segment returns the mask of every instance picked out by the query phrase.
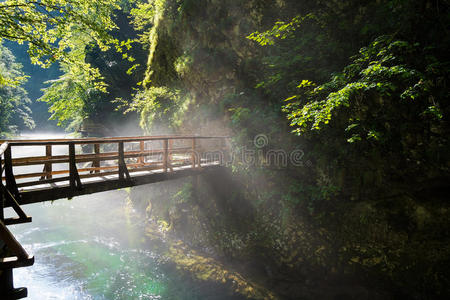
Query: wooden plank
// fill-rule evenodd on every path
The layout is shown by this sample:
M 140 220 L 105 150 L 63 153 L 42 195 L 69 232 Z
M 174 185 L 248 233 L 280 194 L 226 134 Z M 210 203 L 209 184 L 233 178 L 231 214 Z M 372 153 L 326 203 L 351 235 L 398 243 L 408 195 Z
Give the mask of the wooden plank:
M 76 169 L 75 156 L 75 148 L 73 143 L 69 144 L 69 179 L 70 185 L 72 189 L 75 189 L 76 185 L 75 175 Z
M 3 190 L 6 192 L 6 199 L 8 200 L 7 203 L 12 207 L 19 217 L 19 218 L 24 219 L 28 218 L 28 217 L 22 209 L 14 196 L 7 188 Z
M 29 182 L 18 183 L 17 186 L 21 188 L 22 187 L 27 187 L 36 185 L 40 185 L 53 183 L 65 181 L 69 181 L 70 179 L 69 175 L 64 177 L 59 177 L 46 180 L 33 181 Z M 70 171 L 66 171 L 67 173 Z
M 58 178 L 53 178 L 49 180 L 41 180 L 37 181 L 17 183 L 17 187 L 21 187 L 51 183 L 69 180 L 69 177 L 60 177 Z M 96 168 L 91 167 L 87 168 L 83 168 L 77 169 L 79 173 L 86 172 L 99 171 L 93 176 L 103 176 L 100 171 L 105 170 L 113 170 L 118 169 L 118 165 L 114 166 L 104 166 Z M 16 175 L 20 178 L 26 178 L 37 177 L 44 173 L 31 173 L 30 174 Z M 143 165 L 141 164 L 128 164 L 127 166 L 135 167 L 142 166 L 156 165 L 157 164 L 162 165 L 156 161 L 151 163 L 147 163 Z M 52 175 L 61 175 L 70 173 L 70 170 L 60 170 L 56 171 L 52 171 Z M 82 177 L 82 175 L 79 176 Z
M 110 172 L 102 172 L 98 174 L 81 174 L 80 177 L 81 178 L 83 179 L 86 178 L 103 177 L 113 175 L 118 175 L 118 172 L 116 171 L 112 171 Z M 156 170 L 160 170 L 162 169 L 162 165 L 161 164 L 158 166 L 150 166 L 146 167 L 132 168 L 128 169 L 128 173 L 144 171 Z
M 66 139 L 44 140 L 6 140 L 12 146 L 34 146 L 57 145 L 68 145 L 69 143 L 80 144 L 93 144 L 98 143 L 102 144 L 107 143 L 117 143 L 122 141 L 127 143 L 132 142 L 149 141 L 153 141 L 169 139 L 178 140 L 187 140 L 195 138 L 200 139 L 217 139 L 230 138 L 227 136 L 153 136 L 149 137 L 124 137 L 118 138 L 118 137 L 95 139 Z
M 100 155 L 100 144 L 96 143 L 95 145 L 94 143 L 94 149 L 95 157 L 96 157 L 93 161 L 92 167 L 93 166 L 95 168 L 100 168 L 100 160 L 96 158 Z M 99 173 L 100 171 L 99 169 L 95 169 L 94 171 L 95 173 Z
M 128 169 L 129 167 L 129 172 L 135 172 L 149 170 L 162 170 L 163 167 L 161 162 L 150 162 L 152 163 L 138 164 L 127 164 Z M 71 180 L 69 176 L 61 177 L 54 178 L 47 180 L 43 180 L 26 182 L 18 183 L 17 185 L 19 188 L 24 187 L 28 187 L 36 185 L 40 185 L 59 182 L 67 181 Z M 117 170 L 112 172 L 104 172 L 89 174 L 79 174 L 80 178 L 100 177 L 109 175 L 118 174 Z M 105 166 L 98 168 L 90 168 L 78 169 L 78 173 L 85 172 L 90 172 L 94 170 L 113 170 L 118 169 L 118 165 L 114 166 Z M 58 175 L 67 174 L 71 171 L 67 170 L 60 170 L 58 171 L 53 171 L 52 175 Z M 177 159 L 172 161 L 172 163 L 185 163 L 190 160 L 186 159 Z M 183 165 L 179 164 L 176 166 Z
M 147 171 L 162 170 L 163 166 L 161 162 L 156 162 L 154 163 L 146 163 L 144 166 L 140 164 L 128 164 L 129 169 L 129 173 Z M 69 176 L 66 177 L 54 178 L 50 180 L 37 181 L 21 183 L 18 184 L 18 187 L 28 187 L 37 186 L 50 183 L 69 181 Z M 81 179 L 88 178 L 101 177 L 113 175 L 117 175 L 119 173 L 116 171 L 110 171 L 112 172 L 107 172 L 84 174 L 79 175 Z M 172 167 L 178 167 L 190 165 L 190 159 L 178 159 L 173 162 L 178 163 Z M 118 166 L 114 166 L 110 168 L 118 169 Z
M 174 152 L 173 151 L 173 142 L 175 142 L 171 139 L 169 139 L 168 142 L 168 165 L 170 169 L 170 171 L 173 171 L 172 162 Z
M 4 220 L 4 211 L 5 193 L 5 187 L 4 187 L 2 179 L 0 178 L 0 220 Z M 3 173 L 3 165 L 2 158 L 4 150 L 0 150 L 0 177 Z M 3 143 L 2 146 L 3 148 Z M 6 151 L 6 148 L 5 149 Z
M 12 157 L 11 147 L 7 147 L 4 153 L 4 168 L 5 172 L 6 190 L 9 190 L 15 197 L 19 198 L 20 196 L 13 172 Z
M 15 238 L 9 230 L 1 220 L 0 221 L 0 239 L 4 241 L 10 251 L 16 255 L 19 259 L 28 259 L 29 257 L 28 253 L 25 250 Z
M 22 198 L 20 204 L 23 205 L 40 202 L 61 199 L 100 192 L 117 189 L 134 186 L 170 180 L 202 173 L 217 168 L 221 168 L 221 166 L 215 165 L 205 166 L 201 169 L 194 169 L 190 168 L 178 170 L 174 168 L 174 172 L 163 173 L 163 172 L 134 176 L 132 181 L 121 181 L 117 179 L 111 179 L 95 182 L 84 182 L 82 190 L 72 190 L 69 186 L 49 188 L 45 188 L 22 192 Z
M 60 163 L 69 163 L 69 155 L 61 155 L 59 156 L 53 156 L 50 160 L 46 156 L 23 158 L 19 158 L 13 159 L 13 165 L 17 167 L 18 166 L 22 166 L 39 165 L 44 164 L 48 162 L 53 164 Z M 90 162 L 94 160 L 105 161 L 112 160 L 116 160 L 120 157 L 118 152 L 104 152 L 106 153 L 92 154 L 80 154 L 76 155 L 76 162 L 79 163 L 86 162 Z M 164 149 L 156 149 L 154 150 L 147 150 L 142 153 L 139 151 L 130 151 L 124 152 L 124 158 L 133 158 L 147 156 L 152 156 L 159 155 L 164 153 Z M 190 151 L 190 147 L 186 147 L 184 148 L 179 148 L 173 149 L 173 153 L 182 153 Z
M 75 156 L 75 144 L 70 142 L 69 147 L 69 171 L 70 169 L 69 175 L 70 187 L 73 189 L 81 189 L 82 187 L 80 178 L 77 170 Z
M 35 172 L 37 173 L 32 173 L 16 174 L 14 177 L 17 179 L 24 179 L 38 177 L 45 177 L 46 173 L 44 172 Z M 95 167 L 83 168 L 77 169 L 78 173 L 83 172 L 94 172 L 94 171 L 98 173 L 102 170 L 112 169 L 111 168 L 111 166 L 102 166 L 104 167 L 93 168 Z M 184 149 L 188 148 L 184 148 L 183 150 L 180 151 L 176 149 L 172 151 L 170 149 L 169 152 L 169 158 L 171 157 L 173 158 L 168 160 L 173 161 L 174 154 L 182 154 L 186 153 L 187 154 Z M 49 174 L 54 175 L 60 175 L 69 173 L 69 170 L 56 170 L 58 171 L 53 171 Z M 134 155 L 128 155 L 124 154 L 125 158 L 132 158 L 136 156 Z M 115 159 L 113 160 L 118 159 L 118 156 L 114 156 Z M 171 165 L 169 162 L 169 167 L 170 169 Z M 48 182 L 43 180 L 42 180 L 42 182 Z M 75 162 L 78 162 L 77 158 Z M 197 151 L 198 153 L 198 149 L 197 147 Z M 5 179 L 5 177 L 2 178 Z
M 10 270 L 14 268 L 26 267 L 31 266 L 34 264 L 34 256 L 30 255 L 26 258 L 20 258 L 16 256 L 0 258 L 0 270 Z M 20 298 L 16 298 L 14 299 L 18 299 Z
M 52 177 L 52 173 L 51 175 L 52 169 L 52 163 L 48 162 L 47 161 L 45 165 L 46 179 L 51 179 Z M 46 145 L 46 156 L 49 158 L 53 157 L 52 156 L 52 146 L 50 145 Z
M 220 157 L 220 164 L 223 165 L 227 163 L 228 161 L 228 157 L 226 155 L 226 150 L 225 152 L 226 146 L 226 141 L 225 139 L 221 139 L 220 150 L 218 150 L 222 152 L 222 155 Z
M 145 141 L 141 141 L 139 142 L 140 144 L 140 154 L 143 154 L 145 150 Z M 139 156 L 138 161 L 138 162 L 143 164 L 145 161 L 145 157 L 143 156 Z
M 4 219 L 4 224 L 7 225 L 12 225 L 19 224 L 28 223 L 32 222 L 32 217 L 27 216 L 26 218 L 14 217 Z
M 99 171 L 106 170 L 117 169 L 118 167 L 118 165 L 114 165 L 112 166 L 90 167 L 86 168 L 81 168 L 77 169 L 78 171 L 78 173 L 86 172 Z M 145 165 L 143 166 L 150 165 L 160 164 L 160 162 L 147 162 L 149 163 L 142 164 L 138 163 L 134 164 L 127 164 L 127 167 L 135 167 Z M 56 171 L 53 171 L 52 175 L 59 175 L 69 173 L 69 170 L 60 170 Z
M 48 173 L 44 172 L 37 172 L 35 173 L 31 173 L 19 174 L 15 175 L 15 178 L 18 179 L 22 179 L 38 177 L 42 178 L 39 180 L 45 180 L 46 174 Z M 53 176 L 53 171 L 52 174 Z
M 186 160 L 183 154 L 190 154 L 190 160 L 191 168 L 195 169 L 203 163 L 208 161 L 199 157 L 198 152 L 201 151 L 197 142 L 202 139 L 215 138 L 221 139 L 221 148 L 223 148 L 225 137 L 175 136 L 177 137 L 161 136 L 159 137 L 137 137 L 94 139 L 83 139 L 61 140 L 55 142 L 63 142 L 69 146 L 69 155 L 52 155 L 51 151 L 53 143 L 44 144 L 46 147 L 46 156 L 18 158 L 11 161 L 10 165 L 18 166 L 23 166 L 41 164 L 45 165 L 45 172 L 20 174 L 10 176 L 8 172 L 5 172 L 5 178 L 7 182 L 19 198 L 18 186 L 15 182 L 15 178 L 31 178 L 44 175 L 46 179 L 39 182 L 25 182 L 20 184 L 20 187 L 33 187 L 33 185 L 38 185 L 47 184 L 69 180 L 71 187 L 81 188 L 81 178 L 91 178 L 107 176 L 117 169 L 120 179 L 130 178 L 129 173 L 142 171 L 145 169 L 150 170 L 155 170 L 159 169 L 166 172 L 170 169 L 172 171 L 176 167 L 186 164 Z M 89 144 L 94 143 L 94 153 L 76 155 L 75 150 L 75 144 Z M 100 144 L 105 143 L 111 143 L 117 140 L 120 146 L 117 152 L 112 152 L 100 153 Z M 145 141 L 163 141 L 163 149 L 145 150 Z M 192 144 L 191 147 L 173 148 L 174 140 L 190 140 Z M 55 163 L 69 163 L 69 170 L 63 170 L 53 171 L 51 165 Z M 139 151 L 124 151 L 124 142 L 131 143 L 138 143 L 139 147 Z M 162 155 L 162 160 L 148 164 L 144 163 L 146 156 Z M 92 163 L 92 168 L 77 168 L 76 163 L 87 162 Z M 109 165 L 101 167 L 100 161 L 118 161 L 116 165 Z M 69 172 L 69 177 L 52 178 L 52 176 L 67 174 Z M 22 146 L 27 146 L 34 145 L 25 141 Z M 96 174 L 78 174 L 81 172 L 93 172 Z M 11 152 L 11 147 L 6 147 L 5 152 Z M 131 160 L 136 163 L 126 164 L 126 160 Z M 18 143 L 11 146 L 19 146 L 22 144 Z M 178 153 L 182 158 L 176 159 Z M 35 141 L 43 142 L 40 139 Z M 9 164 L 5 162 L 5 167 Z
M 121 137 L 117 137 L 87 138 L 80 138 L 68 139 L 64 138 L 54 139 L 29 139 L 25 140 L 21 139 L 11 140 L 0 140 L 0 143 L 7 142 L 7 141 L 14 142 L 61 142 L 84 141 L 100 141 L 98 140 L 107 141 L 115 141 L 118 139 L 125 141 L 137 139 L 141 140 L 152 139 L 176 138 L 190 138 L 193 136 L 181 135 L 160 135 L 158 136 L 141 136 Z
M 124 145 L 123 141 L 122 141 L 118 143 L 119 161 L 119 165 L 118 172 L 119 180 L 124 180 L 124 177 L 125 173 L 123 169 L 123 165 L 125 164 L 124 159 Z
M 191 148 L 192 153 L 191 154 L 192 168 L 195 168 L 196 166 L 196 139 L 194 138 L 192 138 L 192 150 Z
M 163 140 L 163 150 L 164 148 L 163 157 L 163 168 L 164 172 L 167 172 L 168 166 L 168 139 L 164 139 L 166 140 Z

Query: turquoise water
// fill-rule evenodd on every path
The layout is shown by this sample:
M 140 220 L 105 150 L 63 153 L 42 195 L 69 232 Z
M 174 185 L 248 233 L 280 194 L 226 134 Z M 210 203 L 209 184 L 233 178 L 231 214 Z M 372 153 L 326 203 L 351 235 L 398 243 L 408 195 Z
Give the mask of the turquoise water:
M 144 230 L 141 217 L 127 205 L 126 191 L 114 191 L 79 197 L 70 200 L 59 200 L 52 203 L 41 203 L 24 206 L 26 212 L 34 218 L 32 223 L 15 225 L 9 227 L 25 248 L 35 256 L 35 264 L 29 267 L 14 270 L 15 287 L 24 286 L 28 288 L 30 299 L 231 299 L 221 287 L 202 284 L 191 279 L 188 274 L 181 273 L 164 259 L 163 253 L 166 245 L 162 241 L 150 242 L 143 235 Z

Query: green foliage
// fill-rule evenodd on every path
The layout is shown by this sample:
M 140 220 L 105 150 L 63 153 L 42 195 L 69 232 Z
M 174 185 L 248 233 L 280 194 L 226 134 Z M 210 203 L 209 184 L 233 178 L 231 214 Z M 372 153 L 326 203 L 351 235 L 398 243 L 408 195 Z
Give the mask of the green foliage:
M 301 25 L 305 22 L 310 20 L 314 20 L 318 21 L 318 18 L 313 14 L 311 13 L 304 16 L 298 16 L 294 17 L 291 21 L 287 22 L 280 21 L 276 22 L 274 26 L 269 30 L 262 32 L 256 31 L 249 35 L 247 38 L 256 42 L 262 46 L 272 46 L 276 44 L 275 40 L 283 40 L 289 38 L 293 38 L 295 30 L 301 30 Z
M 181 56 L 180 56 L 176 59 L 175 64 L 174 66 L 177 73 L 181 78 L 189 74 L 190 69 L 193 64 L 193 57 L 189 55 L 185 54 Z
M 32 129 L 35 125 L 33 120 L 31 117 L 31 111 L 29 108 L 30 101 L 25 90 L 21 85 L 26 81 L 26 77 L 22 71 L 22 65 L 16 63 L 15 58 L 9 49 L 5 47 L 0 43 L 0 136 L 4 136 L 6 134 L 14 133 L 19 128 L 25 128 Z
M 98 45 L 103 51 L 113 46 L 120 50 L 123 46 L 108 33 L 116 27 L 111 17 L 114 10 L 119 8 L 117 0 L 98 0 L 94 1 L 88 0 L 79 1 L 53 0 L 32 1 L 26 0 L 7 0 L 0 3 L 0 39 L 6 39 L 23 43 L 28 43 L 29 48 L 28 52 L 33 63 L 46 67 L 57 60 L 77 69 L 73 73 L 85 72 L 86 80 L 93 80 L 101 78 L 98 71 L 85 62 L 83 58 L 78 55 L 76 49 L 84 46 L 91 41 Z M 102 89 L 102 85 L 97 82 L 96 87 Z M 81 40 L 86 42 L 80 46 Z
M 331 1 L 325 2 L 297 1 L 293 12 L 274 24 L 247 36 L 262 47 L 259 61 L 264 67 L 255 86 L 271 101 L 283 108 L 300 145 L 312 162 L 313 167 L 296 172 L 285 171 L 299 182 L 290 183 L 278 182 L 276 190 L 281 191 L 259 203 L 259 207 L 267 206 L 266 215 L 271 214 L 276 207 L 273 203 L 281 204 L 279 216 L 286 224 L 304 218 L 306 210 L 316 226 L 328 230 L 335 246 L 335 252 L 343 268 L 367 277 L 370 281 L 379 276 L 413 297 L 448 294 L 448 289 L 444 287 L 449 279 L 448 273 L 443 274 L 441 264 L 447 261 L 447 235 L 438 229 L 431 229 L 434 225 L 448 228 L 448 221 L 443 219 L 449 210 L 445 197 L 438 196 L 442 190 L 448 193 L 449 164 L 448 116 L 450 112 L 448 86 L 450 63 L 448 59 L 449 38 L 448 34 L 449 10 L 448 3 L 423 1 Z M 431 204 L 424 221 L 415 216 L 424 203 Z M 277 177 L 273 174 L 268 181 L 275 181 Z M 264 193 L 264 186 L 260 186 L 260 195 Z M 295 1 L 285 1 L 287 7 Z M 273 191 L 275 186 L 268 186 L 267 190 Z M 421 223 L 428 222 L 428 229 Z
M 178 114 L 182 112 L 182 99 L 180 96 L 180 91 L 175 89 L 171 89 L 167 87 L 151 87 L 145 90 L 139 91 L 135 94 L 132 102 L 129 105 L 127 112 L 136 111 L 141 115 L 140 124 L 142 128 L 148 132 L 151 132 L 154 127 L 163 126 L 171 123 L 173 127 L 177 125 L 176 119 L 179 119 Z
M 304 82 L 298 86 L 300 92 L 284 101 L 289 102 L 284 107 L 292 126 L 296 127 L 295 132 L 299 134 L 314 130 L 319 130 L 331 122 L 333 118 L 348 119 L 345 131 L 353 135 L 347 141 L 354 142 L 362 140 L 387 141 L 395 125 L 394 120 L 395 114 L 424 123 L 437 124 L 443 117 L 441 107 L 446 106 L 444 99 L 445 95 L 434 94 L 436 90 L 443 88 L 443 83 L 434 82 L 436 74 L 444 79 L 447 75 L 446 64 L 431 60 L 427 50 L 422 48 L 417 44 L 411 44 L 405 41 L 391 41 L 392 37 L 381 37 L 372 43 L 369 47 L 361 49 L 360 54 L 354 57 L 352 64 L 346 67 L 342 73 L 333 76 L 331 81 L 318 86 Z
M 66 63 L 62 63 L 62 69 L 64 73 L 59 79 L 47 82 L 51 86 L 43 90 L 44 94 L 40 100 L 46 102 L 50 105 L 51 119 L 57 120 L 59 126 L 64 126 L 72 130 L 77 130 L 86 118 L 95 123 L 100 121 L 105 128 L 111 127 L 111 118 L 115 128 L 121 116 L 116 110 L 112 101 L 117 98 L 128 97 L 132 93 L 132 89 L 141 79 L 143 70 L 142 66 L 145 61 L 145 54 L 139 46 L 133 47 L 131 45 L 136 37 L 136 33 L 129 23 L 129 15 L 121 11 L 117 11 L 112 19 L 121 26 L 110 34 L 121 41 L 120 46 L 127 50 L 115 49 L 102 50 L 89 36 L 81 35 L 72 39 L 72 43 L 77 46 L 71 52 L 71 56 L 74 56 L 88 64 L 98 73 L 94 78 L 86 73 L 87 69 L 80 68 Z
M 49 110 L 51 114 L 51 120 L 58 120 L 58 126 L 63 126 L 70 130 L 76 129 L 80 126 L 84 119 L 88 117 L 90 112 L 93 110 L 90 104 L 96 101 L 101 94 L 100 93 L 91 82 L 85 80 L 84 72 L 75 73 L 77 70 L 67 68 L 62 76 L 55 80 L 47 81 L 46 83 L 51 85 L 43 90 L 44 94 L 39 100 L 49 104 Z
M 158 4 L 158 3 L 162 1 L 150 1 L 146 2 L 137 3 L 136 7 L 133 8 L 130 13 L 132 17 L 132 23 L 135 29 L 141 32 L 139 36 L 139 40 L 144 46 L 148 46 L 147 44 L 150 39 L 150 34 Z
M 191 183 L 185 183 L 182 187 L 172 198 L 176 203 L 184 203 L 192 201 L 194 196 L 193 187 Z

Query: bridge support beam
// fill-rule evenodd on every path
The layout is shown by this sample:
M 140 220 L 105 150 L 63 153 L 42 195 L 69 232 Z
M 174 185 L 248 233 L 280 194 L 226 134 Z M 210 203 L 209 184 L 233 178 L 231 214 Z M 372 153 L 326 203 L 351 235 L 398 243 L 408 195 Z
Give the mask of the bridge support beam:
M 21 197 L 20 193 L 17 186 L 15 178 L 13 173 L 11 148 L 10 146 L 5 149 L 4 154 L 4 166 L 6 186 L 4 186 L 2 181 L 0 185 L 1 193 L 1 206 L 0 219 L 5 222 L 6 225 L 14 224 L 31 222 L 31 217 L 28 217 L 22 209 L 19 204 Z M 4 219 L 4 209 L 5 203 L 12 207 L 17 214 L 19 218 L 12 218 Z M 2 170 L 0 166 L 0 173 L 1 175 L 3 170 Z M 0 160 L 0 164 L 1 166 L 1 158 Z
M 7 189 L 13 194 L 16 199 L 20 199 L 20 195 L 16 182 L 13 172 L 12 159 L 11 147 L 10 146 L 5 150 L 4 155 L 4 167 L 6 183 L 6 189 Z

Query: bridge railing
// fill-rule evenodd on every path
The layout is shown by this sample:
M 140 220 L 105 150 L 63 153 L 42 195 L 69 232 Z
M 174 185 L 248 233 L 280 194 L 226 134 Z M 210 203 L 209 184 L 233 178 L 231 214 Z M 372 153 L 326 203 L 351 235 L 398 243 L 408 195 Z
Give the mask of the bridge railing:
M 23 267 L 33 265 L 34 261 L 34 256 L 30 255 L 26 251 L 9 230 L 6 225 L 32 221 L 31 218 L 26 215 L 18 204 L 13 192 L 8 187 L 4 185 L 2 180 L 0 180 L 0 294 L 9 299 L 19 299 L 27 296 L 27 288 L 14 288 L 13 279 L 13 268 Z M 10 156 L 10 146 L 8 142 L 0 143 L 0 174 L 3 174 L 4 169 L 9 178 L 12 174 L 12 170 Z M 6 203 L 10 205 L 19 216 L 18 218 L 4 218 L 4 207 Z M 9 179 L 7 183 L 11 183 Z
M 170 172 L 178 168 L 198 168 L 203 165 L 220 164 L 224 162 L 227 151 L 226 141 L 228 137 L 218 136 L 146 136 L 142 137 L 124 137 L 102 138 L 31 140 L 8 140 L 5 151 L 5 167 L 10 166 L 14 168 L 14 178 L 17 182 L 17 188 L 33 187 L 44 184 L 55 184 L 59 182 L 69 182 L 70 186 L 75 189 L 81 188 L 83 179 L 117 175 L 120 180 L 126 180 L 131 178 L 130 173 L 136 173 L 145 171 Z M 12 157 L 11 150 L 19 147 L 37 148 L 31 153 L 22 157 Z M 2 180 L 8 181 L 8 175 L 5 171 L 5 176 L 2 175 Z M 36 172 L 36 166 L 42 165 L 42 171 Z

